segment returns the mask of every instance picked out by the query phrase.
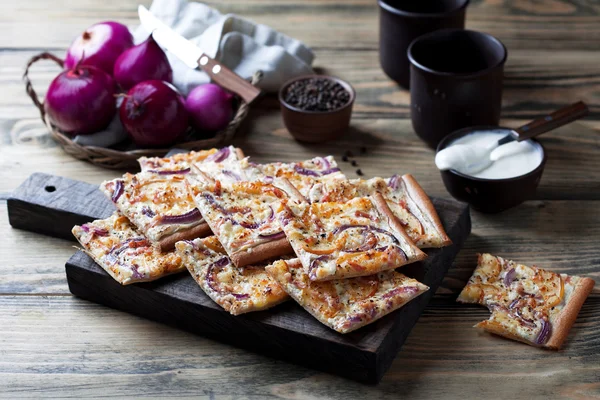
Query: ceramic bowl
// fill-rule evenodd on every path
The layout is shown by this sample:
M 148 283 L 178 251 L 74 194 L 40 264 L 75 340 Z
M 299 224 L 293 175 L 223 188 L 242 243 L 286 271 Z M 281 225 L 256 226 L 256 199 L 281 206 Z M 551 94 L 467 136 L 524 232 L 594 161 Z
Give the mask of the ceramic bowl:
M 472 177 L 453 170 L 440 171 L 446 189 L 456 199 L 470 204 L 473 209 L 487 213 L 496 213 L 506 210 L 534 197 L 536 190 L 541 179 L 547 158 L 545 149 L 538 141 L 530 139 L 542 152 L 542 161 L 533 171 L 517 177 L 501 179 L 488 179 Z M 506 130 L 507 134 L 512 130 L 509 128 L 490 126 L 479 126 L 460 129 L 444 137 L 437 147 L 437 152 L 442 150 L 455 140 L 476 130 Z
M 304 142 L 315 143 L 336 139 L 343 135 L 348 129 L 352 113 L 352 109 L 356 95 L 352 86 L 347 82 L 335 77 L 322 75 L 307 75 L 298 77 L 286 82 L 281 88 L 279 92 L 279 99 L 282 116 L 285 127 L 296 140 Z M 284 95 L 289 85 L 297 81 L 312 78 L 328 79 L 337 82 L 348 91 L 350 95 L 350 99 L 347 104 L 338 109 L 326 112 L 301 110 L 285 102 Z

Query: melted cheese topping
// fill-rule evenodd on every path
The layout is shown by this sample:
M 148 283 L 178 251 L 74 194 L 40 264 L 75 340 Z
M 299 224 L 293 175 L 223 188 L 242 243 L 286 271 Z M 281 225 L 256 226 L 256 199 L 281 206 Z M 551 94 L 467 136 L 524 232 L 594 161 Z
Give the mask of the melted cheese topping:
M 416 256 L 411 245 L 389 225 L 386 218 L 380 214 L 370 199 L 366 197 L 357 197 L 342 203 L 282 203 L 278 209 L 278 218 L 289 241 L 305 268 L 311 280 L 316 281 L 370 275 L 383 270 L 392 269 L 414 261 Z
M 444 239 L 433 223 L 432 218 L 426 211 L 421 209 L 418 204 L 409 195 L 403 180 L 398 178 L 393 178 L 384 179 L 377 177 L 367 180 L 356 179 L 345 182 L 324 182 L 314 185 L 309 192 L 307 197 L 310 202 L 345 202 L 356 197 L 365 197 L 377 192 L 381 193 L 393 213 L 400 221 L 408 235 L 419 248 L 442 247 Z M 395 189 L 389 186 L 390 179 L 395 179 L 398 185 Z
M 370 276 L 322 282 L 311 281 L 301 266 L 296 263 L 283 261 L 278 261 L 266 267 L 267 272 L 277 280 L 293 299 L 324 324 L 341 333 L 346 333 L 368 324 L 401 307 L 430 288 L 415 280 L 395 271 L 386 271 Z
M 150 158 L 144 157 L 139 158 L 138 162 L 142 171 L 154 170 L 157 171 L 177 171 L 192 167 L 192 164 L 204 161 L 208 157 L 216 153 L 219 149 L 213 148 L 213 149 L 198 151 L 199 152 L 193 151 L 186 153 L 180 153 L 164 158 L 154 157 Z
M 264 176 L 254 163 L 250 162 L 248 158 L 240 160 L 236 158 L 230 157 L 220 162 L 213 162 L 207 161 L 195 164 L 194 167 L 202 172 L 214 180 L 218 180 L 224 184 L 235 183 L 245 181 L 252 181 L 261 179 Z
M 191 222 L 179 223 L 167 223 L 163 218 L 178 216 L 193 212 L 196 207 L 193 198 L 187 189 L 187 184 L 183 175 L 160 175 L 147 172 L 143 172 L 135 175 L 127 173 L 122 178 L 101 183 L 101 188 L 108 197 L 112 199 L 119 180 L 123 186 L 123 193 L 118 198 L 115 204 L 119 210 L 123 214 L 154 243 L 172 234 L 190 229 L 204 222 L 201 217 Z
M 479 255 L 478 265 L 468 283 L 460 294 L 458 301 L 469 303 L 477 303 L 488 307 L 492 313 L 490 319 L 478 325 L 496 333 L 504 331 L 507 336 L 516 335 L 519 339 L 535 345 L 543 344 L 549 339 L 550 334 L 540 336 L 546 323 L 552 324 L 569 301 L 576 285 L 580 278 L 556 273 L 538 268 L 521 265 L 505 259 L 488 254 Z
M 287 295 L 276 281 L 266 273 L 264 268 L 267 263 L 252 266 L 236 267 L 227 256 L 216 237 L 211 237 L 189 241 L 183 241 L 176 243 L 177 252 L 198 284 L 209 297 L 227 311 L 234 315 L 238 315 L 247 312 L 263 310 L 274 306 L 288 299 Z
M 180 257 L 172 252 L 162 253 L 150 244 L 148 240 L 136 231 L 127 219 L 116 211 L 112 216 L 104 220 L 97 220 L 82 226 L 75 226 L 72 231 L 74 235 L 85 250 L 98 264 L 116 280 L 124 285 L 137 282 L 154 280 L 173 273 L 179 272 L 185 269 Z
M 281 232 L 281 228 L 275 219 L 274 206 L 282 199 L 287 198 L 287 194 L 273 185 L 260 182 L 245 182 L 223 185 L 218 181 L 214 184 L 209 184 L 198 181 L 189 180 L 196 203 L 212 230 L 229 254 L 241 251 L 249 251 L 257 245 L 275 240 L 274 235 Z
M 336 162 L 331 155 L 326 157 L 319 157 L 296 163 L 281 163 L 281 162 L 266 164 L 257 166 L 267 179 L 286 178 L 295 186 L 302 195 L 306 196 L 314 185 L 319 182 L 332 182 L 345 181 L 346 177 L 339 169 Z

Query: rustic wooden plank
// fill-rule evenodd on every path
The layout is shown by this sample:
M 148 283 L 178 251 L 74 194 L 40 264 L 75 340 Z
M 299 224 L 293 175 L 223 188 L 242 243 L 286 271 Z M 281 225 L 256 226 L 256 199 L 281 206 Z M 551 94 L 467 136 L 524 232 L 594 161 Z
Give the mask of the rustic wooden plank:
M 369 386 L 269 358 L 71 297 L 46 297 L 30 296 L 0 297 L 0 398 L 85 397 L 112 397 L 139 396 L 161 398 L 177 396 L 210 399 L 246 398 L 255 400 L 277 398 L 293 399 L 316 398 L 339 399 L 357 398 L 382 399 L 403 397 L 421 399 L 476 398 L 503 398 L 526 399 L 546 397 L 555 399 L 598 398 L 600 387 L 597 379 L 600 369 L 600 297 L 597 290 L 585 304 L 563 350 L 559 352 L 546 351 L 478 332 L 472 326 L 489 315 L 485 308 L 457 304 L 450 298 L 440 298 L 429 305 L 381 383 L 376 386 Z
M 580 49 L 597 50 L 597 43 L 600 38 L 600 8 L 595 1 L 554 0 L 541 3 L 506 0 L 472 1 L 467 13 L 467 28 L 486 31 L 497 36 L 507 44 L 510 49 Z M 369 0 L 354 0 L 341 3 L 333 0 L 320 0 L 289 2 L 278 2 L 273 0 L 231 1 L 212 1 L 207 3 L 226 13 L 236 13 L 260 23 L 264 23 L 318 48 L 376 49 L 378 41 L 378 12 L 376 3 Z M 99 2 L 92 0 L 86 0 L 60 7 L 49 8 L 43 0 L 29 0 L 25 8 L 17 2 L 2 2 L 0 9 L 2 15 L 11 15 L 6 19 L 0 20 L 0 30 L 12 34 L 0 37 L 0 48 L 66 48 L 76 34 L 99 20 L 115 19 L 132 26 L 138 24 L 136 12 L 138 1 L 131 0 Z M 142 4 L 149 5 L 151 1 L 145 0 Z

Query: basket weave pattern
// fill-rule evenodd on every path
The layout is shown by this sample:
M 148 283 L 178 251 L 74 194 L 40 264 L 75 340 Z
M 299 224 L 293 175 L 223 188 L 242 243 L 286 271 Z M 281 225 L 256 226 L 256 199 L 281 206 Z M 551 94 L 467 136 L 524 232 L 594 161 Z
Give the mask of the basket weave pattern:
M 32 57 L 27 64 L 23 77 L 27 93 L 40 112 L 42 121 L 46 124 L 52 137 L 63 149 L 67 153 L 76 158 L 110 169 L 123 169 L 138 166 L 137 159 L 142 156 L 149 157 L 162 157 L 171 149 L 138 149 L 127 151 L 121 151 L 109 148 L 90 146 L 86 146 L 73 142 L 69 136 L 62 132 L 52 124 L 44 109 L 44 105 L 33 88 L 29 75 L 30 66 L 41 60 L 52 60 L 63 68 L 64 64 L 60 58 L 48 52 L 44 52 Z M 213 138 L 177 143 L 175 147 L 190 150 L 199 150 L 214 147 L 225 143 L 231 140 L 242 122 L 248 114 L 249 105 L 242 101 L 232 120 L 224 130 L 218 132 Z M 251 84 L 255 85 L 261 80 L 262 74 L 259 70 L 252 78 Z

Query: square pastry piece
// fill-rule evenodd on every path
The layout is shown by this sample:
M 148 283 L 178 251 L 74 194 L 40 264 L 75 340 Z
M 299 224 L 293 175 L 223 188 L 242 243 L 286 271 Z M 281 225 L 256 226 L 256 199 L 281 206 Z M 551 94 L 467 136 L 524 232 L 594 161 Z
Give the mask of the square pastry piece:
M 371 197 L 360 197 L 349 200 L 344 203 L 298 203 L 282 202 L 278 210 L 278 218 L 289 241 L 311 280 L 320 281 L 370 275 L 382 271 L 396 268 L 425 258 L 426 254 L 413 244 L 398 221 L 391 213 L 384 200 L 378 192 Z
M 227 311 L 234 315 L 263 310 L 279 304 L 290 298 L 275 280 L 266 273 L 265 268 L 266 263 L 252 266 L 236 267 L 231 261 L 215 236 L 202 239 L 196 239 L 192 241 L 181 241 L 176 244 L 177 252 L 193 277 L 205 293 L 214 301 Z
M 238 183 L 223 185 L 218 180 L 214 183 L 207 183 L 189 178 L 190 190 L 193 194 L 197 205 L 212 230 L 235 265 L 239 267 L 252 264 L 293 252 L 278 222 L 275 218 L 274 209 L 281 199 L 302 200 L 298 192 L 288 183 L 283 183 L 279 185 L 288 187 L 287 191 L 260 181 Z
M 254 163 L 250 162 L 248 158 L 239 159 L 230 157 L 220 161 L 212 161 L 208 160 L 204 162 L 194 164 L 192 170 L 196 173 L 199 178 L 208 183 L 214 183 L 217 179 L 222 183 L 235 183 L 245 181 L 250 181 L 261 180 L 264 176 Z
M 345 176 L 338 167 L 336 162 L 331 155 L 326 157 L 318 157 L 305 161 L 294 163 L 282 163 L 280 162 L 267 164 L 257 165 L 257 168 L 264 174 L 267 181 L 279 178 L 286 178 L 290 183 L 294 185 L 303 196 L 306 196 L 314 185 L 319 182 L 337 182 L 346 180 Z
M 415 280 L 395 271 L 385 271 L 370 276 L 322 282 L 314 282 L 309 279 L 301 264 L 297 259 L 286 261 L 277 261 L 266 267 L 267 272 L 281 285 L 288 294 L 319 321 L 329 327 L 341 333 L 347 333 L 373 322 L 387 314 L 399 308 L 428 290 L 428 287 Z
M 183 271 L 185 267 L 181 261 L 180 256 L 172 252 L 162 253 L 134 228 L 127 218 L 116 212 L 110 217 L 103 220 L 98 220 L 73 228 L 72 232 L 89 256 L 120 284 L 125 285 L 137 282 L 146 282 L 155 280 L 164 276 Z
M 589 278 L 559 274 L 535 267 L 528 267 L 488 254 L 481 254 L 478 260 L 478 265 L 468 283 L 456 301 L 464 303 L 477 303 L 488 307 L 492 313 L 489 319 L 474 326 L 495 334 L 536 346 L 557 349 L 561 347 L 575 321 L 581 307 L 596 282 Z
M 102 183 L 100 188 L 115 204 L 120 212 L 124 215 L 152 242 L 159 246 L 162 251 L 171 250 L 177 241 L 210 235 L 210 228 L 205 222 L 195 204 L 191 195 L 188 191 L 184 175 L 178 174 L 160 174 L 149 172 L 142 172 L 135 175 L 127 173 L 122 178 Z
M 184 170 L 189 170 L 194 163 L 208 162 L 217 159 L 243 159 L 244 155 L 241 149 L 230 146 L 220 149 L 213 148 L 208 150 L 194 151 L 183 153 L 178 153 L 166 158 L 152 157 L 153 158 L 142 157 L 138 159 L 142 171 L 146 171 L 164 174 L 168 174 L 169 172 L 186 173 Z
M 321 182 L 313 186 L 307 197 L 310 202 L 345 202 L 356 197 L 365 197 L 377 192 L 383 196 L 392 212 L 399 220 L 408 235 L 419 248 L 444 247 L 452 243 L 446 233 L 439 217 L 430 199 L 411 174 L 401 176 L 395 175 L 389 179 L 375 178 L 367 180 L 356 179 L 347 181 L 327 182 Z

